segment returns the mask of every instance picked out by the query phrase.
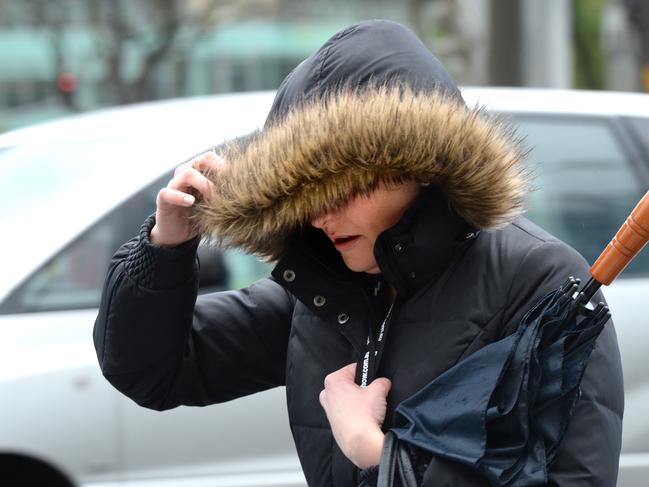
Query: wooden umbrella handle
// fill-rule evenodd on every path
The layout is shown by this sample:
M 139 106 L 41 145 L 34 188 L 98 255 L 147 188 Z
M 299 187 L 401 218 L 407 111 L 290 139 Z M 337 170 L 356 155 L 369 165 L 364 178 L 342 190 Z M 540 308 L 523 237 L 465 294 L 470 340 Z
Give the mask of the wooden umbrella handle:
M 649 240 L 649 190 L 636 206 L 614 237 L 590 269 L 591 274 L 595 280 L 604 285 L 609 285 L 622 271 Z

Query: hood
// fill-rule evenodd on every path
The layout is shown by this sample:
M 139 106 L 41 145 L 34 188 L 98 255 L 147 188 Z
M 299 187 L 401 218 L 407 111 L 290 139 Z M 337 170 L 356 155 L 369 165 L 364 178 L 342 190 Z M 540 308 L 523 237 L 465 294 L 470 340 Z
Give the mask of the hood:
M 488 116 L 482 110 L 467 108 L 451 78 L 441 65 L 408 29 L 392 22 L 372 21 L 353 26 L 335 35 L 317 52 L 298 66 L 281 85 L 263 131 L 226 145 L 223 156 L 227 162 L 211 178 L 215 185 L 214 194 L 198 206 L 195 221 L 201 231 L 227 246 L 239 247 L 269 260 L 277 260 L 283 255 L 288 238 L 322 212 L 340 207 L 357 195 L 369 192 L 382 181 L 398 181 L 411 178 L 440 188 L 457 214 L 475 228 L 492 229 L 508 224 L 523 211 L 529 177 L 522 163 L 523 152 L 512 131 Z
M 362 87 L 367 88 L 397 84 L 406 84 L 415 91 L 442 92 L 458 101 L 462 100 L 459 90 L 451 76 L 439 61 L 417 37 L 412 31 L 397 23 L 383 20 L 373 20 L 352 25 L 334 35 L 316 52 L 297 66 L 284 80 L 279 87 L 266 123 L 266 127 L 281 122 L 286 115 L 309 101 L 324 97 L 344 87 Z

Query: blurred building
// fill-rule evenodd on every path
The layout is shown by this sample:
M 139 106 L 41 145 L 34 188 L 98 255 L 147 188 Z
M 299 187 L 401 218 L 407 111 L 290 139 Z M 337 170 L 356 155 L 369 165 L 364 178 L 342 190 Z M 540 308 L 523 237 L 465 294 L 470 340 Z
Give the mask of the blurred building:
M 603 52 L 609 61 L 605 68 L 591 62 L 584 68 L 602 72 L 603 86 L 585 86 L 634 90 L 641 88 L 638 72 L 639 41 L 642 25 L 631 26 L 627 11 L 644 0 L 429 0 L 392 1 L 386 0 L 115 0 L 0 0 L 0 131 L 66 113 L 118 104 L 181 96 L 275 88 L 292 67 L 320 46 L 329 36 L 346 25 L 366 18 L 387 18 L 409 24 L 462 84 L 565 87 L 575 86 L 575 66 L 581 69 L 579 50 L 574 50 L 574 40 L 582 31 L 575 27 L 576 5 L 600 5 L 594 15 L 601 17 L 602 33 L 586 33 L 602 42 L 584 54 Z
M 274 88 L 290 69 L 347 22 L 343 19 L 318 22 L 286 19 L 271 14 L 280 2 L 223 2 L 215 9 L 214 2 L 157 2 L 153 1 L 105 2 L 86 0 L 51 0 L 47 1 L 17 0 L 0 0 L 0 130 L 72 111 L 93 109 L 102 106 L 170 97 Z M 163 15 L 156 11 L 157 3 L 176 4 L 176 9 Z M 252 16 L 250 11 L 255 3 L 264 5 L 262 11 Z

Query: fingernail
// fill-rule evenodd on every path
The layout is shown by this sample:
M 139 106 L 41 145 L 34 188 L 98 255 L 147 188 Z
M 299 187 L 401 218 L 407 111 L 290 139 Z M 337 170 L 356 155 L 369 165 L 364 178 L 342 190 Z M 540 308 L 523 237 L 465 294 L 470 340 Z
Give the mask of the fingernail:
M 193 205 L 193 204 L 195 200 L 194 196 L 188 195 L 183 198 L 184 203 L 185 203 L 188 205 Z

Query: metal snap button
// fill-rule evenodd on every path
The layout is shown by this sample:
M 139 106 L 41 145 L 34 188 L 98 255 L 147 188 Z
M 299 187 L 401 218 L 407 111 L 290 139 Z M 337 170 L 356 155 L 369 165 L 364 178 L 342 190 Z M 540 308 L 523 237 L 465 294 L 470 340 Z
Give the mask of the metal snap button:
M 288 269 L 283 272 L 283 279 L 287 282 L 293 282 L 296 276 L 295 272 L 292 270 Z
M 405 246 L 401 243 L 397 243 L 396 245 L 395 243 L 394 250 L 397 252 L 402 252 L 404 250 Z
M 324 306 L 326 302 L 326 298 L 324 296 L 318 295 L 313 298 L 313 302 L 315 306 L 320 307 Z
M 338 323 L 342 325 L 346 324 L 349 320 L 349 315 L 345 313 L 340 313 L 338 316 Z

